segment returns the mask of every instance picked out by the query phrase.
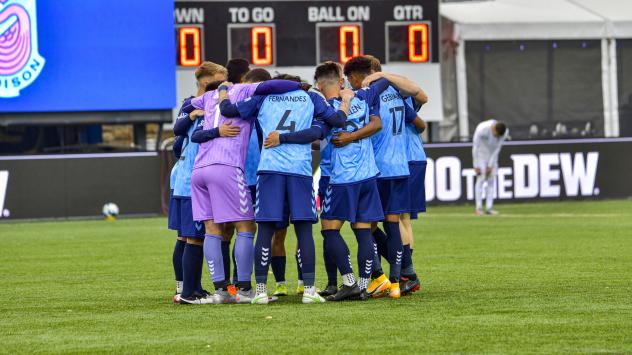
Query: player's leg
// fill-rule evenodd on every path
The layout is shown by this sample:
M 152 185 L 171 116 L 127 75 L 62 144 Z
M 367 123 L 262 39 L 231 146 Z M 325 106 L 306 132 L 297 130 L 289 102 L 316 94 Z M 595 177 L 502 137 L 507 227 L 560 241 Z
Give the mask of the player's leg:
M 225 279 L 230 283 L 231 271 L 231 255 L 232 257 L 233 278 L 235 285 L 237 282 L 237 275 L 234 257 L 234 247 L 232 253 L 230 247 L 232 238 L 235 232 L 235 228 L 233 224 L 229 223 L 225 223 L 223 228 L 222 235 L 223 239 L 221 244 L 222 254 L 224 266 Z
M 485 182 L 484 169 L 482 169 L 480 174 L 477 174 L 475 182 L 475 192 L 476 214 L 480 216 L 483 212 L 483 205 L 482 207 L 483 199 L 483 191 Z
M 375 260 L 375 246 L 371 230 L 372 224 L 376 221 L 384 220 L 384 215 L 380 199 L 376 180 L 371 180 L 363 182 L 356 207 L 356 215 L 352 227 L 358 243 L 358 254 L 357 254 L 359 274 L 358 285 L 361 291 L 359 299 L 364 300 L 369 299 L 368 288 L 370 275 L 371 276 Z
M 340 230 L 345 222 L 341 220 L 332 220 L 324 219 L 332 217 L 323 216 L 321 233 L 326 241 L 326 246 L 328 251 L 328 255 L 333 259 L 342 277 L 343 285 L 335 294 L 327 296 L 326 300 L 337 301 L 341 301 L 359 296 L 360 292 L 353 272 L 350 252 L 348 246 L 340 234 Z
M 273 294 L 275 296 L 286 296 L 288 293 L 287 283 L 285 278 L 286 262 L 285 240 L 287 233 L 287 228 L 282 228 L 275 231 L 272 241 L 272 254 L 271 265 L 276 284 L 275 290 Z
M 172 256 L 172 262 L 175 276 L 176 290 L 175 295 L 181 294 L 182 290 L 183 276 L 182 263 L 182 259 L 186 243 L 186 238 L 181 236 L 180 229 L 180 222 L 178 202 L 173 196 L 173 189 L 170 192 L 170 197 L 168 213 L 168 228 L 177 232 L 177 237 Z
M 211 301 L 210 297 L 195 297 L 196 289 L 201 288 L 202 265 L 204 260 L 203 239 L 205 231 L 200 222 L 194 224 L 195 233 L 191 237 L 197 236 L 203 238 L 187 238 L 182 262 L 183 268 L 183 291 L 180 297 L 180 304 L 200 304 L 204 301 Z M 195 169 L 192 174 L 191 181 L 191 208 L 192 220 L 199 221 L 212 219 L 212 210 L 204 169 Z M 186 220 L 182 217 L 180 223 Z M 184 210 L 180 207 L 181 212 Z
M 420 283 L 414 269 L 412 257 L 412 250 L 413 236 L 411 218 L 409 213 L 400 214 L 400 232 L 402 236 L 403 249 L 401 273 L 400 281 L 401 293 L 405 294 L 419 290 Z
M 228 292 L 229 281 L 225 279 L 224 262 L 222 254 L 221 245 L 223 238 L 222 233 L 224 225 L 216 223 L 212 220 L 204 221 L 206 232 L 204 243 L 204 253 L 207 263 L 208 270 L 213 282 L 215 289 L 215 293 L 213 297 L 218 299 L 223 298 L 224 294 Z M 217 302 L 221 304 L 225 302 Z
M 234 250 L 237 274 L 237 283 L 238 291 L 236 297 L 237 303 L 250 303 L 255 295 L 251 285 L 251 278 L 254 260 L 254 234 L 257 229 L 253 220 L 235 222 L 237 233 Z
M 491 215 L 495 215 L 499 213 L 493 209 L 494 195 L 496 184 L 496 168 L 493 168 L 492 173 L 488 176 L 486 180 L 487 184 L 486 193 L 486 209 L 485 213 Z
M 312 225 L 317 221 L 316 210 L 316 203 L 314 194 L 312 177 L 287 176 L 287 199 L 290 213 L 298 241 L 298 248 L 297 253 L 299 264 L 301 268 L 304 284 L 303 303 L 321 303 L 326 301 L 316 292 L 315 281 L 315 249 L 312 231 Z
M 276 229 L 277 223 L 283 221 L 284 209 L 286 197 L 286 176 L 278 174 L 267 174 L 266 173 L 258 175 L 256 194 L 255 216 L 257 221 L 258 231 L 255 246 L 255 263 L 256 293 L 252 303 L 255 304 L 268 304 L 267 283 L 267 276 L 271 259 L 271 247 L 272 239 Z
M 323 258 L 328 281 L 326 288 L 320 292 L 320 296 L 326 297 L 334 294 L 338 291 L 337 282 L 337 268 L 334 259 L 329 255 L 327 245 L 328 238 L 323 238 Z M 327 176 L 321 176 L 319 183 L 319 189 L 318 193 L 321 205 L 321 213 L 325 213 L 325 209 L 329 210 L 331 207 L 331 195 L 332 191 L 329 185 L 330 178 Z
M 182 292 L 183 282 L 183 270 L 182 266 L 183 254 L 185 249 L 186 243 L 186 238 L 178 236 L 175 244 L 172 256 L 172 260 L 175 277 L 176 285 L 176 294 L 180 294 Z

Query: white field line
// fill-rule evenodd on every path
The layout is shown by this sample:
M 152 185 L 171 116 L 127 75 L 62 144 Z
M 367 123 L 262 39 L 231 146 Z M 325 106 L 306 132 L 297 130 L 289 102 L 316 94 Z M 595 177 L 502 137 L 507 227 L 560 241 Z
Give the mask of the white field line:
M 533 214 L 501 213 L 494 216 L 478 216 L 473 213 L 430 213 L 420 214 L 421 219 L 422 218 L 463 217 L 484 218 L 605 218 L 632 217 L 632 214 L 606 213 L 594 213 L 590 214 L 586 213 L 561 213 L 539 214 L 535 213 Z

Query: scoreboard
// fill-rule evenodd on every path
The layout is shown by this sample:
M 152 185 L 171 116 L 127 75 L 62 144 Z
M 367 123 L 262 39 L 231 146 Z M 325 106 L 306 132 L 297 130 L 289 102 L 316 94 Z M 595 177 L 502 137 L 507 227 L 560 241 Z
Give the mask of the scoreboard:
M 206 59 L 223 65 L 231 58 L 245 58 L 254 66 L 264 67 L 271 71 L 298 75 L 311 82 L 314 67 L 327 59 L 343 63 L 357 55 L 370 54 L 380 59 L 386 70 L 408 76 L 422 85 L 431 98 L 432 113 L 424 118 L 433 121 L 441 120 L 439 49 L 439 0 L 385 0 L 319 1 L 230 1 L 198 0 L 194 1 L 176 1 L 175 17 L 176 63 L 178 67 L 179 92 L 192 85 L 179 82 L 187 80 L 191 82 L 190 71 Z M 183 98 L 191 93 L 178 93 Z

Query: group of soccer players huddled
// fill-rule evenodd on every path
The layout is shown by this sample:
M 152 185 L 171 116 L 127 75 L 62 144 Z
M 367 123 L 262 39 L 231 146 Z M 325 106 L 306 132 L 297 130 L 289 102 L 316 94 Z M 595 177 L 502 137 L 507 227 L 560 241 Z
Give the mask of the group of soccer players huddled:
M 168 227 L 178 232 L 173 257 L 176 285 L 174 304 L 269 303 L 287 295 L 285 238 L 289 224 L 293 224 L 297 240 L 295 255 L 298 272 L 297 294 L 302 295 L 303 304 L 388 297 L 396 299 L 419 290 L 421 285 L 413 266 L 413 236 L 411 220 L 426 209 L 424 185 L 426 158 L 420 133 L 425 130 L 425 123 L 416 113 L 428 98 L 418 85 L 403 76 L 382 72 L 378 58 L 366 55 L 352 58 L 347 63 L 325 62 L 315 68 L 313 87 L 292 74 L 272 75 L 263 68 L 250 69 L 245 59 L 231 59 L 226 67 L 206 61 L 195 72 L 198 90 L 196 96 L 184 100 L 174 130 L 176 137 L 173 150 L 177 161 L 171 173 L 171 194 Z M 317 221 L 320 214 L 324 261 L 328 282 L 322 290 L 315 287 L 315 267 L 317 260 L 312 228 Z M 357 278 L 348 246 L 339 231 L 345 222 L 349 222 L 357 241 Z M 312 150 L 320 150 L 319 211 L 312 177 Z M 212 294 L 204 290 L 201 283 L 204 258 L 216 292 Z M 275 291 L 268 292 L 267 281 L 270 264 L 276 283 Z M 382 270 L 382 257 L 390 264 L 388 277 Z M 338 287 L 338 271 L 343 283 Z M 254 267 L 255 285 L 251 281 Z

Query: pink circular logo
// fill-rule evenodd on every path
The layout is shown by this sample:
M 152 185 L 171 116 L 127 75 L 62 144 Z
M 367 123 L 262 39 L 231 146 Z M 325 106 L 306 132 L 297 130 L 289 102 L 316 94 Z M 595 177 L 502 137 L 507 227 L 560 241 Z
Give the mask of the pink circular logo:
M 0 12 L 0 43 L 0 75 L 11 75 L 16 73 L 22 69 L 27 63 L 31 54 L 31 26 L 28 13 L 21 5 L 13 4 L 8 6 Z

